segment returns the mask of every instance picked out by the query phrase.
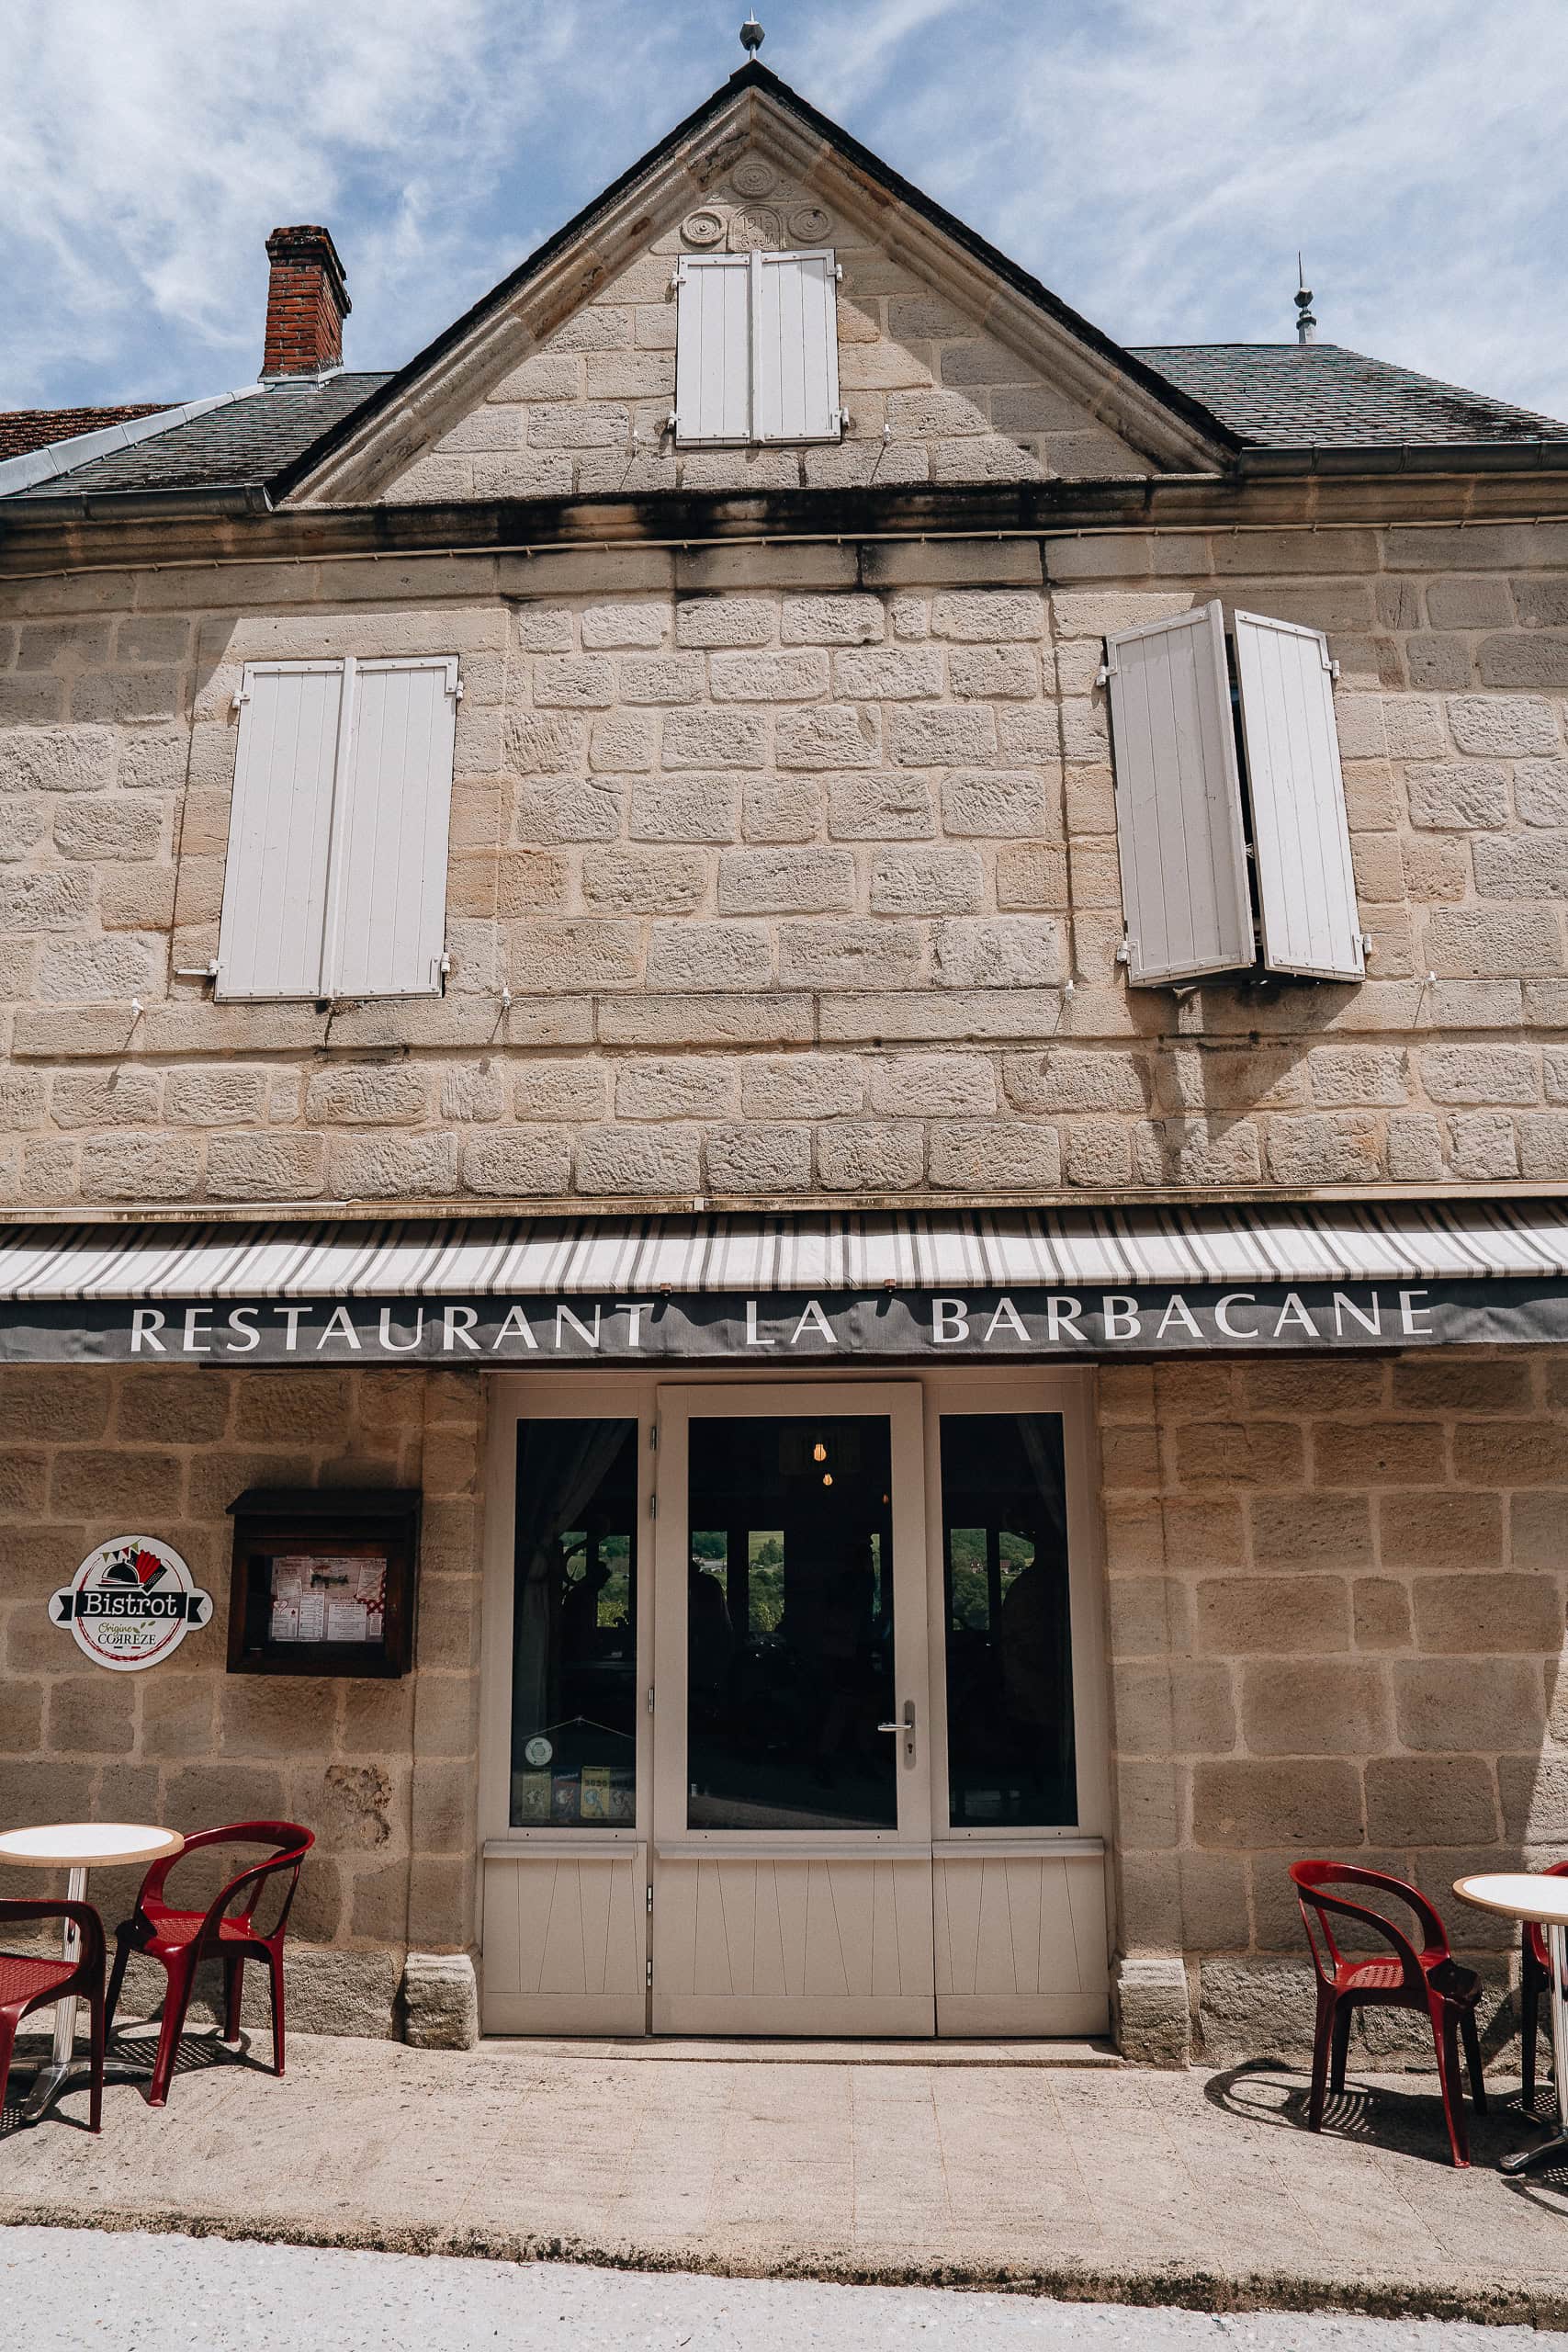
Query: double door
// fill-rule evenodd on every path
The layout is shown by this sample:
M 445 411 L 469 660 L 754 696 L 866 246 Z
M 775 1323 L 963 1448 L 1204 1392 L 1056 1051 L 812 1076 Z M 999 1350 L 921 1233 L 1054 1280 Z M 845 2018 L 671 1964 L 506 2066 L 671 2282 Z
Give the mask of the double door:
M 1079 2034 L 1104 2030 L 1107 2000 L 1099 1626 L 1089 1558 L 1083 1402 L 1059 1375 L 1055 1381 L 625 1382 L 508 1383 L 491 1446 L 483 1919 L 485 2025 L 490 2031 L 780 2035 Z

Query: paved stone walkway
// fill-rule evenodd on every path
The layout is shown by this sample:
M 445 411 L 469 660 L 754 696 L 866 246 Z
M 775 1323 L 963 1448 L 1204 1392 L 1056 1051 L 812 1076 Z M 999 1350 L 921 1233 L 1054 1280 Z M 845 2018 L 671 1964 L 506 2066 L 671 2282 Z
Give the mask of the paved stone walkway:
M 29 2314 L 24 2340 L 49 2352 L 165 2352 L 187 2332 L 171 2314 L 197 2313 L 201 2352 L 273 2352 L 282 2344 L 304 2352 L 1568 2352 L 1568 2335 L 1456 2322 L 1263 2313 L 1218 2317 L 1189 2311 L 1064 2302 L 1016 2294 L 615 2272 L 558 2262 L 536 2265 L 242 2244 L 183 2236 L 0 2227 L 0 2297 Z
M 540 2255 L 618 2267 L 925 2284 L 1016 2284 L 1070 2297 L 1228 2309 L 1322 2306 L 1568 2325 L 1568 2177 L 1513 2184 L 1495 2171 L 1497 2155 L 1535 2135 L 1515 2106 L 1475 2120 L 1473 2169 L 1451 2170 L 1429 2077 L 1355 2078 L 1320 2139 L 1304 2132 L 1303 2078 L 1280 2067 L 1170 2075 L 1131 2069 L 666 2062 L 492 2041 L 461 2055 L 365 2041 L 298 2038 L 283 2084 L 251 2065 L 206 2055 L 187 2064 L 158 2114 L 130 2086 L 109 2088 L 101 2139 L 85 2132 L 85 2094 L 73 2095 L 61 2120 L 18 2132 L 12 2106 L 0 2124 L 0 2222 L 93 2223 L 514 2259 Z

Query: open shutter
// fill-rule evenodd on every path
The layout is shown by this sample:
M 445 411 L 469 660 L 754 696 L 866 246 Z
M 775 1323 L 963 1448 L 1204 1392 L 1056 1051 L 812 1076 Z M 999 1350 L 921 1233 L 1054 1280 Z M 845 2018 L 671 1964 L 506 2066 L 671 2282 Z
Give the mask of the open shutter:
M 841 436 L 836 321 L 836 266 L 831 250 L 752 254 L 753 352 L 753 435 L 761 442 L 836 441 Z
M 1325 637 L 1307 628 L 1237 611 L 1235 616 L 1235 642 L 1252 816 L 1264 963 L 1271 969 L 1295 975 L 1354 979 L 1364 974 L 1361 928 L 1357 907 L 1333 699 L 1333 671 Z
M 344 666 L 341 661 L 246 665 L 240 692 L 240 719 L 215 986 L 219 998 L 271 999 L 315 998 L 321 992 L 330 838 L 340 742 L 345 721 Z
M 1107 639 L 1107 670 L 1114 768 L 1116 821 L 1131 981 L 1148 986 L 1253 965 L 1254 944 L 1241 798 L 1221 605 L 1217 604 Z
M 457 678 L 457 658 L 360 661 L 356 664 L 341 854 L 333 874 L 335 955 L 329 953 L 328 993 L 336 996 L 440 993 L 445 936 L 448 836 Z
M 739 255 L 683 256 L 678 266 L 675 430 L 680 445 L 746 443 L 751 438 L 751 336 L 750 256 Z

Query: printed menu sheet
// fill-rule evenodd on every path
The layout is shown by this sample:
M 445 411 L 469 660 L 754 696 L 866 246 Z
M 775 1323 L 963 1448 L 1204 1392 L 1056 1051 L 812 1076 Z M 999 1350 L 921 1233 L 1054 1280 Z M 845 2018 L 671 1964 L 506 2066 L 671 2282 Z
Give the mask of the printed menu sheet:
M 383 1637 L 387 1565 L 385 1557 L 294 1555 L 272 1560 L 270 1636 L 275 1642 L 379 1642 Z

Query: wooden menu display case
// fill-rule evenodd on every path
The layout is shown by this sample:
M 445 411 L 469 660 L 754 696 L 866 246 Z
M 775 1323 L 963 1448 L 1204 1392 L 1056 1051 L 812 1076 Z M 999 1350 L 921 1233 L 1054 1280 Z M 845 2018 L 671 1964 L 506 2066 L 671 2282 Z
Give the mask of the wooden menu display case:
M 229 1508 L 235 1523 L 227 1661 L 229 1672 L 330 1677 L 401 1677 L 412 1668 L 421 1493 L 416 1489 L 255 1489 L 246 1490 Z

